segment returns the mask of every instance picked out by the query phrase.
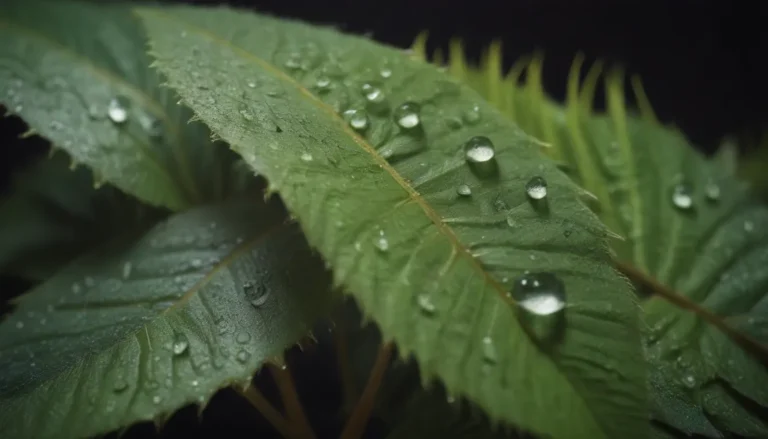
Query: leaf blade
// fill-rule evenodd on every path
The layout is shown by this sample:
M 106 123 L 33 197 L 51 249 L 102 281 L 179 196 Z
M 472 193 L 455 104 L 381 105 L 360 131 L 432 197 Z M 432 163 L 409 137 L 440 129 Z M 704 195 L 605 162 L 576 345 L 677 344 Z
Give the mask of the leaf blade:
M 599 342 L 611 345 L 608 362 L 639 359 L 635 306 L 626 294 L 628 288 L 601 259 L 603 233 L 586 208 L 574 200 L 572 184 L 541 158 L 527 137 L 495 115 L 493 109 L 455 82 L 442 78 L 426 65 L 408 62 L 402 55 L 366 42 L 309 27 L 226 10 L 175 8 L 162 10 L 140 9 L 158 66 L 201 118 L 271 182 L 300 221 L 309 239 L 335 267 L 337 282 L 346 285 L 383 328 L 407 352 L 414 351 L 428 377 L 438 375 L 454 393 L 467 393 L 496 419 L 504 419 L 556 437 L 610 436 L 604 415 L 616 415 L 637 428 L 632 431 L 641 437 L 645 428 L 643 371 L 640 362 L 627 361 L 626 381 L 613 388 L 587 356 L 601 350 L 593 345 L 599 326 L 623 336 Z M 463 152 L 455 150 L 473 131 L 497 138 L 497 156 L 511 191 L 500 195 L 508 205 L 521 206 L 521 221 L 542 228 L 519 246 L 526 250 L 479 258 L 466 251 L 466 242 L 486 240 L 477 223 L 477 211 L 456 202 L 456 169 L 466 178 Z M 390 141 L 395 127 L 387 118 L 376 117 L 371 110 L 369 132 L 364 138 L 352 131 L 334 111 L 361 105 L 358 93 L 338 77 L 329 96 L 310 89 L 322 66 L 312 64 L 314 55 L 336 57 L 343 68 L 353 71 L 387 63 L 401 88 L 397 97 L 423 103 L 421 117 L 430 139 L 430 148 L 389 161 L 382 159 L 388 148 L 394 156 L 411 138 Z M 526 268 L 540 266 L 535 257 L 547 258 L 545 265 L 565 274 L 575 305 L 569 316 L 569 343 L 551 357 L 539 350 L 526 336 L 511 311 L 501 273 L 517 276 Z M 572 241 L 563 241 L 561 223 L 541 225 L 528 207 L 522 188 L 531 169 L 539 169 L 550 181 L 553 217 L 562 218 L 566 209 L 575 223 Z M 436 116 L 444 98 L 453 102 L 452 113 L 478 105 L 484 121 L 452 133 Z M 482 340 L 487 336 L 499 344 L 498 365 L 487 380 L 480 371 L 486 363 Z M 608 313 L 583 293 L 588 287 L 616 300 L 616 309 Z M 528 256 L 538 241 L 552 238 L 562 247 Z M 470 226 L 458 232 L 444 218 L 472 217 Z M 583 243 L 591 259 L 571 257 L 566 249 Z M 430 317 L 416 290 L 429 295 L 437 317 Z M 523 377 L 527 373 L 555 381 L 538 387 Z M 527 402 L 511 397 L 508 389 L 533 391 Z M 506 220 L 497 213 L 492 222 L 504 225 L 506 231 L 496 234 L 502 241 L 508 240 Z M 567 390 L 567 402 L 552 401 L 558 385 Z M 192 62 L 202 74 L 200 83 L 187 74 Z M 398 293 L 403 278 L 419 286 L 405 285 L 409 294 Z M 292 69 L 306 59 L 310 66 L 303 73 Z M 511 155 L 526 165 L 525 172 L 511 164 Z M 563 407 L 563 413 L 551 413 L 546 402 Z M 414 157 L 433 166 L 421 171 Z M 490 328 L 483 323 L 481 315 L 492 315 Z M 478 193 L 478 197 L 490 204 L 493 198 Z M 292 50 L 306 58 L 293 60 Z M 186 47 L 178 47 L 181 34 Z M 349 83 L 363 78 L 349 76 Z M 596 387 L 607 390 L 599 396 Z
M 305 334 L 315 319 L 329 308 L 330 296 L 324 288 L 328 279 L 321 262 L 312 256 L 296 228 L 283 223 L 281 210 L 268 209 L 252 200 L 237 199 L 224 205 L 201 207 L 176 216 L 146 233 L 136 242 L 130 235 L 78 260 L 20 300 L 17 312 L 0 324 L 0 353 L 4 360 L 0 383 L 0 431 L 7 437 L 80 437 L 103 433 L 140 421 L 155 419 L 190 403 L 204 404 L 218 388 L 234 383 L 247 383 L 256 368 Z

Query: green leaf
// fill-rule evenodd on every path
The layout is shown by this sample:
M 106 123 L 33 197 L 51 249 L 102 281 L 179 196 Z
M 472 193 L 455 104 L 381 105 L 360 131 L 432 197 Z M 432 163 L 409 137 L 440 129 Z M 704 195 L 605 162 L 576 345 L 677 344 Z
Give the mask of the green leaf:
M 329 30 L 228 9 L 178 8 L 140 10 L 158 67 L 200 117 L 267 179 L 297 218 L 309 240 L 334 268 L 335 280 L 353 294 L 381 328 L 385 339 L 394 339 L 404 354 L 415 354 L 425 380 L 438 376 L 452 393 L 467 395 L 494 418 L 546 435 L 572 438 L 645 437 L 648 428 L 645 377 L 638 325 L 638 311 L 627 283 L 613 271 L 606 249 L 606 230 L 578 198 L 579 191 L 514 125 L 472 91 L 426 63 L 410 60 L 403 52 Z M 565 285 L 569 308 L 553 317 L 562 327 L 552 329 L 554 341 L 527 333 L 536 325 L 506 293 L 525 270 L 555 272 Z M 481 134 L 495 142 L 495 173 L 474 172 L 465 162 L 464 142 Z M 526 197 L 525 183 L 538 174 L 550 185 L 546 203 L 532 203 Z M 392 109 L 410 101 L 421 105 L 417 125 L 411 116 L 400 128 L 393 120 Z M 350 109 L 368 117 L 364 136 L 346 124 L 339 112 Z M 461 183 L 472 187 L 470 197 L 456 194 Z M 359 128 L 362 121 L 347 114 Z
M 64 154 L 58 154 L 49 159 L 42 159 L 20 173 L 14 180 L 11 193 L 0 202 L 0 270 L 4 273 L 40 281 L 48 278 L 64 265 L 95 245 L 110 239 L 129 229 L 148 225 L 160 218 L 164 212 L 149 208 L 108 185 L 94 190 L 92 173 L 85 168 L 71 169 Z
M 663 293 L 669 301 L 655 294 L 644 302 L 645 320 L 650 329 L 646 342 L 654 417 L 686 434 L 698 434 L 711 437 L 734 434 L 750 437 L 765 437 L 768 433 L 765 415 L 768 408 L 768 373 L 763 356 L 768 345 L 768 270 L 768 208 L 754 200 L 746 185 L 732 175 L 733 166 L 725 153 L 710 161 L 695 151 L 681 133 L 658 123 L 637 78 L 631 79 L 641 115 L 628 115 L 624 104 L 622 76 L 616 69 L 606 78 L 607 114 L 595 114 L 590 110 L 601 66 L 593 66 L 580 88 L 579 73 L 583 58 L 577 57 L 569 82 L 566 105 L 562 108 L 545 96 L 541 84 L 541 58 L 519 62 L 504 80 L 504 89 L 490 98 L 529 133 L 552 145 L 551 154 L 571 169 L 573 176 L 600 199 L 596 210 L 605 223 L 627 239 L 611 244 L 619 264 L 629 273 L 635 273 L 642 287 L 656 286 L 645 293 Z M 501 74 L 488 63 L 478 70 L 464 67 L 466 80 L 481 92 L 489 89 L 487 77 Z M 690 186 L 691 206 L 684 196 L 675 201 L 674 192 L 681 182 Z M 517 86 L 517 77 L 527 68 L 525 86 Z M 487 59 L 501 58 L 498 49 L 490 50 Z M 464 64 L 458 58 L 451 63 Z
M 231 178 L 232 153 L 224 148 L 212 146 L 207 129 L 201 124 L 187 124 L 192 112 L 176 104 L 177 98 L 171 90 L 159 87 L 159 77 L 149 67 L 145 38 L 127 6 L 65 1 L 13 0 L 4 2 L 0 14 L 0 85 L 0 102 L 28 123 L 31 130 L 51 140 L 55 146 L 64 149 L 75 161 L 92 167 L 99 180 L 105 180 L 148 203 L 177 210 L 199 203 L 219 200 L 238 190 L 238 180 Z
M 329 279 L 321 261 L 312 255 L 297 227 L 285 223 L 283 213 L 251 199 L 236 199 L 226 204 L 200 207 L 175 216 L 140 236 L 130 233 L 71 263 L 43 284 L 21 298 L 17 311 L 0 324 L 0 437 L 90 437 L 144 420 L 161 419 L 189 402 L 204 405 L 216 390 L 227 385 L 248 383 L 255 369 L 304 335 L 315 319 L 327 311 L 331 296 L 327 287 Z

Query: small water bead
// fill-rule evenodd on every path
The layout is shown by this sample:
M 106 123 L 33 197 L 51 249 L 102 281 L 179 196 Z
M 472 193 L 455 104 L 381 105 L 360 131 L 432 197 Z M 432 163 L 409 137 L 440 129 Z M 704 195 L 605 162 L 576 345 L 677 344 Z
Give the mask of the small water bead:
M 162 399 L 162 397 L 158 395 L 154 395 L 156 396 L 153 396 L 152 401 L 156 405 L 161 403 Z
M 483 345 L 483 357 L 486 362 L 491 363 L 497 363 L 497 355 L 495 346 L 491 337 L 487 336 L 482 339 Z
M 331 79 L 327 76 L 323 75 L 321 76 L 320 76 L 316 79 L 315 86 L 318 90 L 322 91 L 326 91 L 330 89 L 331 83 Z
M 247 109 L 243 108 L 244 109 L 240 109 L 239 112 L 244 119 L 248 121 L 253 121 L 254 119 L 254 117 L 252 113 Z
M 364 111 L 351 109 L 344 112 L 343 115 L 345 119 L 351 127 L 357 131 L 363 131 L 367 129 L 369 125 L 369 120 L 367 115 Z
M 284 64 L 285 67 L 292 70 L 297 70 L 301 68 L 301 60 L 299 56 L 299 54 L 295 53 L 290 55 L 290 57 Z
M 16 328 L 19 329 L 23 329 L 24 327 L 24 323 L 20 321 L 18 321 L 15 325 Z
M 236 342 L 240 344 L 244 344 L 248 343 L 251 339 L 251 335 L 247 332 L 241 332 L 236 335 Z
M 122 378 L 118 378 L 114 380 L 112 390 L 115 392 L 121 392 L 127 389 L 129 386 L 126 380 Z
M 495 149 L 493 144 L 490 139 L 484 136 L 475 136 L 467 141 L 464 148 L 465 150 L 465 156 L 466 160 L 472 163 L 486 163 L 493 159 L 495 155 Z
M 180 355 L 184 353 L 189 348 L 189 344 L 187 337 L 183 334 L 179 333 L 175 337 L 172 347 L 172 352 L 176 355 Z
M 428 295 L 424 294 L 419 294 L 417 297 L 417 301 L 418 305 L 422 312 L 428 315 L 434 314 L 436 310 L 435 306 Z
M 462 114 L 462 120 L 468 124 L 473 125 L 479 122 L 481 118 L 479 106 L 475 105 L 473 107 Z
M 685 384 L 690 388 L 692 388 L 696 386 L 696 380 L 694 376 L 692 375 L 687 375 L 684 379 Z
M 463 196 L 471 196 L 472 192 L 470 187 L 466 184 L 462 184 L 458 186 L 457 190 L 457 194 Z
M 313 156 L 309 153 L 305 152 L 306 153 L 302 153 L 301 157 L 300 157 L 302 161 L 309 162 L 313 160 Z
M 111 121 L 118 124 L 123 123 L 127 120 L 128 116 L 129 102 L 125 97 L 119 96 L 110 100 L 107 110 L 107 115 Z
M 743 228 L 745 232 L 749 233 L 753 231 L 754 229 L 754 224 L 752 221 L 746 220 L 745 222 L 744 220 Z
M 686 183 L 680 183 L 675 185 L 672 192 L 672 201 L 674 206 L 680 209 L 686 210 L 691 208 L 693 205 L 693 200 L 691 187 Z
M 538 200 L 544 199 L 547 195 L 547 184 L 544 178 L 539 176 L 535 176 L 528 181 L 525 186 L 526 192 L 531 199 Z
M 250 80 L 247 84 L 248 87 L 251 88 L 255 88 L 257 84 L 255 82 L 251 81 Z
M 421 122 L 419 113 L 421 108 L 419 104 L 412 102 L 406 102 L 396 108 L 393 114 L 393 117 L 399 127 L 404 130 L 411 130 L 419 127 Z
M 517 278 L 509 296 L 518 302 L 521 307 L 527 311 L 537 315 L 550 315 L 560 311 L 565 307 L 565 289 L 563 283 L 554 273 L 544 272 L 532 273 L 528 272 Z
M 75 294 L 79 294 L 82 290 L 81 291 L 81 286 L 77 283 L 73 283 L 71 287 L 72 293 Z
M 714 202 L 719 200 L 721 191 L 719 185 L 713 181 L 710 181 L 706 183 L 704 191 L 706 198 L 710 201 Z
M 374 240 L 374 244 L 377 249 L 382 252 L 384 252 L 388 251 L 389 247 L 389 243 L 385 235 L 383 230 L 379 230 L 379 236 Z
M 240 350 L 236 355 L 236 360 L 241 363 L 245 363 L 250 359 L 251 355 L 250 353 L 244 350 Z
M 191 261 L 191 266 L 194 268 L 201 268 L 203 264 L 202 260 L 196 258 Z

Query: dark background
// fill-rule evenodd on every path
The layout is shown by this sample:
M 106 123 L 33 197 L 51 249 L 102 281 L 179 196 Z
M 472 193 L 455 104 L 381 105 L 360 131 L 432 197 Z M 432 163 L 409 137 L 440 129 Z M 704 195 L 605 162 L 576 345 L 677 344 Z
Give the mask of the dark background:
M 536 1 L 532 0 L 480 1 L 395 0 L 277 0 L 249 1 L 241 0 L 228 3 L 282 16 L 335 25 L 349 32 L 370 34 L 375 40 L 406 48 L 421 30 L 430 30 L 429 48 L 446 47 L 450 37 L 462 37 L 472 59 L 477 59 L 481 48 L 495 38 L 502 38 L 507 67 L 518 57 L 540 48 L 545 54 L 544 80 L 546 89 L 555 97 L 562 99 L 572 56 L 582 50 L 590 61 L 598 58 L 624 65 L 628 73 L 640 73 L 651 102 L 661 120 L 679 126 L 702 151 L 712 152 L 725 134 L 754 134 L 762 131 L 768 118 L 768 63 L 761 62 L 768 52 L 768 5 L 761 1 L 607 1 L 585 0 Z M 256 413 L 233 395 L 224 392 L 216 397 L 199 423 L 193 409 L 184 410 L 174 417 L 163 433 L 164 437 L 193 437 L 233 433 L 233 437 L 272 437 Z M 299 388 L 319 437 L 336 437 L 339 429 L 332 415 L 339 401 L 338 382 L 333 372 L 332 355 L 323 352 L 312 355 L 293 355 Z M 9 174 L 46 148 L 40 139 L 18 140 L 17 136 L 26 128 L 17 118 L 0 119 L 0 192 L 6 192 Z M 131 428 L 126 437 L 144 437 L 153 433 L 150 425 Z M 382 437 L 384 429 L 371 427 L 369 437 Z M 13 284 L 7 280 L 1 284 L 4 297 Z M 216 1 L 192 1 L 199 4 L 220 4 Z

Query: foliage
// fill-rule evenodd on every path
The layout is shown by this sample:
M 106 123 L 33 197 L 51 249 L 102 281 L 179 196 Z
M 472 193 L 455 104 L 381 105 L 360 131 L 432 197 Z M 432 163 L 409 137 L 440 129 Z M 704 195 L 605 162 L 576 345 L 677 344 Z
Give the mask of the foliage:
M 331 30 L 231 9 L 16 0 L 0 8 L 0 102 L 82 167 L 70 173 L 62 154 L 36 164 L 17 179 L 14 192 L 0 206 L 0 270 L 39 281 L 0 325 L 0 434 L 4 437 L 85 437 L 124 428 L 144 419 L 160 421 L 187 403 L 203 405 L 218 388 L 234 384 L 280 430 L 281 418 L 249 383 L 255 371 L 305 335 L 339 303 L 332 285 L 350 295 L 403 357 L 414 357 L 422 386 L 413 384 L 413 369 L 395 367 L 387 373 L 377 409 L 392 427 L 391 437 L 502 437 L 511 434 L 571 438 L 674 436 L 681 435 L 765 437 L 768 382 L 764 355 L 768 336 L 765 304 L 766 208 L 755 200 L 724 159 L 707 160 L 695 152 L 680 133 L 659 124 L 635 81 L 641 115 L 627 114 L 620 72 L 606 79 L 607 114 L 590 110 L 599 71 L 593 68 L 580 85 L 581 60 L 575 62 L 564 107 L 547 98 L 541 86 L 541 58 L 535 57 L 502 76 L 499 46 L 493 45 L 480 68 L 467 67 L 460 45 L 452 45 L 446 72 L 426 62 L 423 38 L 408 53 Z M 371 396 L 364 392 L 342 437 L 354 437 Z M 283 394 L 288 419 L 298 423 L 303 416 L 290 395 Z M 264 202 L 255 173 L 266 178 L 271 202 Z M 378 343 L 365 335 L 352 354 L 364 352 Z M 372 377 L 389 358 L 379 353 Z M 301 429 L 283 428 L 284 435 L 302 437 Z M 232 148 L 213 144 L 208 129 Z M 193 113 L 204 123 L 186 123 Z M 281 393 L 289 388 L 277 373 Z

